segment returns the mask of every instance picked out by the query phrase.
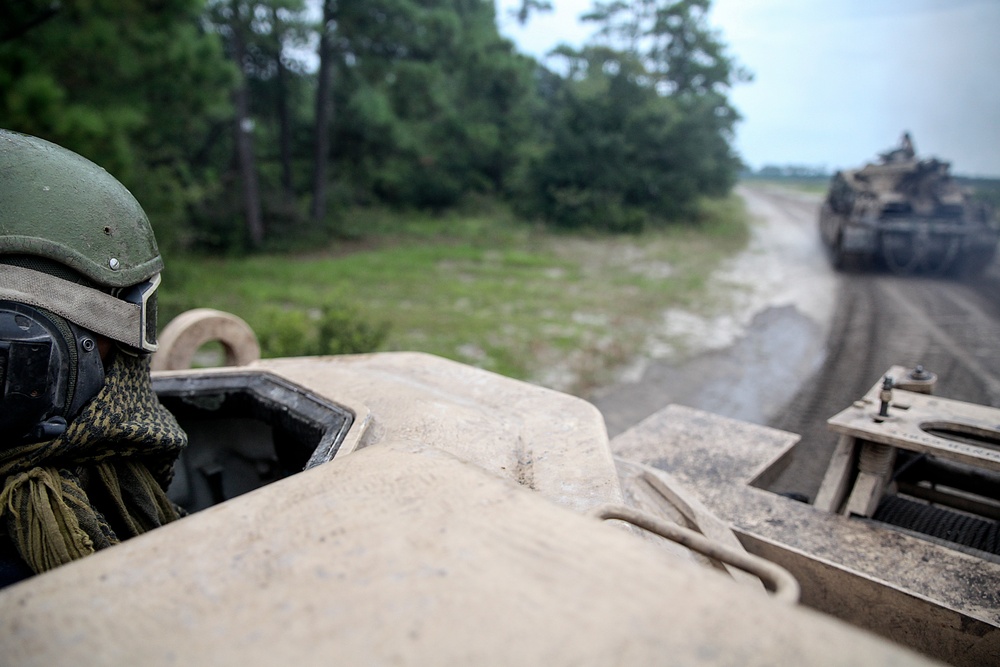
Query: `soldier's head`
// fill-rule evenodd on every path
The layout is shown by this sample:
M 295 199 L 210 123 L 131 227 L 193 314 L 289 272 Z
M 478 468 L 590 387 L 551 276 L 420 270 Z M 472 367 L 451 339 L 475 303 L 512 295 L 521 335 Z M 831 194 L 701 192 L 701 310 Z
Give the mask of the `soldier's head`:
M 146 355 L 156 349 L 156 294 L 162 262 L 149 221 L 137 201 L 122 184 L 93 162 L 47 141 L 0 129 L 0 431 L 9 440 L 32 441 L 53 438 L 104 385 L 106 361 L 114 354 Z

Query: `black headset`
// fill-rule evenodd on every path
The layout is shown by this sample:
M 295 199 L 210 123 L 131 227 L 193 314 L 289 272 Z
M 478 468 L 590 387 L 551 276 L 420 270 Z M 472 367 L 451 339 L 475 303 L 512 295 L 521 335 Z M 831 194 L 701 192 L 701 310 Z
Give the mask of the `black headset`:
M 21 443 L 44 441 L 60 435 L 85 404 L 97 394 L 104 384 L 105 372 L 95 335 L 64 318 L 39 308 L 11 301 L 0 301 L 0 435 L 3 439 L 0 446 L 10 446 Z

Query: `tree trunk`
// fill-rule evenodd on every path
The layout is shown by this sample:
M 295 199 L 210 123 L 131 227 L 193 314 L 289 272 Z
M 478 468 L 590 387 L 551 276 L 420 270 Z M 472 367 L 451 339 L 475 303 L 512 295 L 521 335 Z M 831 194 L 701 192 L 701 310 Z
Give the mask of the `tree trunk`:
M 264 239 L 264 232 L 253 142 L 253 122 L 249 110 L 249 92 L 244 69 L 246 51 L 238 1 L 234 0 L 232 6 L 233 53 L 240 73 L 241 81 L 234 94 L 235 116 L 235 141 L 238 165 L 243 189 L 243 205 L 250 245 L 255 248 L 260 246 Z
M 291 121 L 288 102 L 287 83 L 288 73 L 282 61 L 283 39 L 279 14 L 276 7 L 272 7 L 272 15 L 275 28 L 276 48 L 275 59 L 277 78 L 277 113 L 279 125 L 279 143 L 281 170 L 281 181 L 285 196 L 291 202 L 294 198 L 292 175 L 292 158 Z
M 327 183 L 327 170 L 330 147 L 329 136 L 333 113 L 332 86 L 332 53 L 330 32 L 334 17 L 336 0 L 323 0 L 323 16 L 318 49 L 319 61 L 315 110 L 313 204 L 312 205 L 312 219 L 318 222 L 324 220 L 326 213 Z

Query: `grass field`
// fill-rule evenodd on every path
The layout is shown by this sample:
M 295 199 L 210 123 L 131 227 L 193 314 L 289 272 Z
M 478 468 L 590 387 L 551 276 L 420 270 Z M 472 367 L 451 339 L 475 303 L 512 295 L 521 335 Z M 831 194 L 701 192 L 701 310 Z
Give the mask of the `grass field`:
M 721 261 L 746 246 L 750 227 L 739 198 L 704 202 L 698 223 L 630 236 L 559 234 L 530 227 L 501 212 L 453 214 L 446 217 L 381 215 L 369 212 L 352 218 L 345 231 L 354 238 L 312 252 L 236 259 L 168 257 L 160 299 L 162 322 L 188 308 L 201 306 L 230 311 L 245 319 L 266 342 L 265 357 L 302 354 L 294 347 L 303 330 L 326 309 L 347 309 L 354 318 L 387 331 L 379 349 L 424 351 L 555 388 L 579 393 L 608 380 L 611 370 L 635 357 L 667 308 L 680 307 L 697 312 L 712 307 L 706 286 L 708 278 Z M 298 322 L 282 336 L 268 335 L 271 329 Z

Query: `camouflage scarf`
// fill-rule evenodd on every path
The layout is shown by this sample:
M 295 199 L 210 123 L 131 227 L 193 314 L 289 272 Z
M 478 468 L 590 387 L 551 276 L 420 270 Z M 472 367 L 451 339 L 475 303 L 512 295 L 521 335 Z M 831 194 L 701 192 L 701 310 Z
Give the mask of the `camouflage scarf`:
M 188 440 L 171 413 L 164 408 L 153 393 L 148 369 L 149 357 L 136 357 L 118 352 L 111 364 L 102 390 L 88 403 L 63 434 L 50 441 L 0 449 L 0 520 L 21 556 L 37 574 L 177 519 L 178 511 L 166 496 L 174 461 Z

